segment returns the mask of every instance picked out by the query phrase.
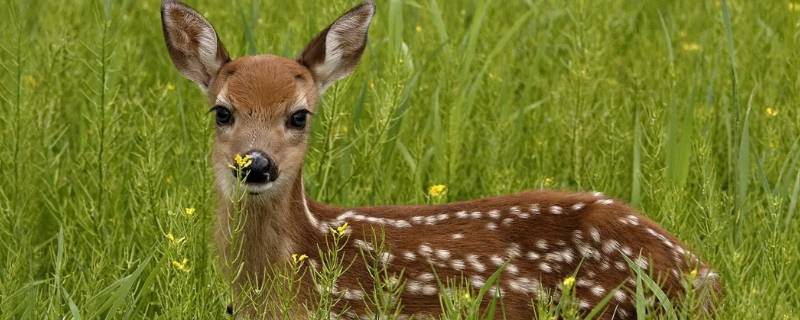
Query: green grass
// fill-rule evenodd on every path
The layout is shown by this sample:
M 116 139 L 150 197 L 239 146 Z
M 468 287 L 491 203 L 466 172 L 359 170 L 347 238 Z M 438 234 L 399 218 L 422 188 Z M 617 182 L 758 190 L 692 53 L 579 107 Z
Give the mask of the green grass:
M 800 314 L 800 226 L 797 211 L 800 183 L 800 4 L 783 1 L 670 1 L 442 0 L 380 0 L 363 61 L 353 76 L 329 89 L 314 127 L 314 139 L 305 167 L 306 188 L 315 199 L 344 205 L 423 203 L 428 185 L 447 184 L 449 200 L 469 199 L 535 188 L 595 190 L 632 202 L 679 237 L 720 272 L 725 286 L 719 319 L 794 319 Z M 209 154 L 213 128 L 202 93 L 173 69 L 163 43 L 157 1 L 90 1 L 0 0 L 0 297 L 1 318 L 107 318 L 220 319 L 229 300 L 228 280 L 220 275 L 210 240 L 215 217 Z M 317 1 L 237 0 L 189 1 L 210 18 L 233 56 L 262 51 L 292 57 L 320 30 L 356 0 Z

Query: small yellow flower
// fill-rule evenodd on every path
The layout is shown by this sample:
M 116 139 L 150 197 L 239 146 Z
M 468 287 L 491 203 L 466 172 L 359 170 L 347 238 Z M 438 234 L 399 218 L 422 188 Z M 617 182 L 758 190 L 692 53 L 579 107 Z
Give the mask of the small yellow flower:
M 340 236 L 345 234 L 347 231 L 349 226 L 348 223 L 344 223 L 343 225 L 337 227 L 336 231 Z
M 800 3 L 796 2 L 789 2 L 787 6 L 788 10 L 793 12 L 797 12 L 800 11 Z
M 682 45 L 682 49 L 687 52 L 694 52 L 699 51 L 703 48 L 700 45 L 694 42 L 689 42 L 687 43 L 683 43 Z
M 422 32 L 422 27 L 418 25 L 415 27 L 416 32 Z
M 544 180 L 544 184 L 547 185 L 552 185 L 554 181 L 555 180 L 551 177 L 546 177 Z
M 447 190 L 447 189 L 446 185 L 439 184 L 430 186 L 428 192 L 430 196 L 435 198 L 439 198 L 446 194 Z
M 190 272 L 191 270 L 188 266 L 188 260 L 187 258 L 183 258 L 180 262 L 174 259 L 171 263 L 174 268 L 179 271 L 186 273 Z
M 574 286 L 576 280 L 574 276 L 571 276 L 564 279 L 562 284 L 564 289 L 571 288 Z
M 771 118 L 777 116 L 779 112 L 776 108 L 768 107 L 767 107 L 765 111 L 767 116 Z
M 298 264 L 301 263 L 308 258 L 307 255 L 303 254 L 296 254 L 296 253 L 291 255 L 292 260 L 294 264 Z
M 183 244 L 184 243 L 186 239 L 185 237 L 177 238 L 170 232 L 165 235 L 165 238 L 169 241 L 171 245 L 175 246 L 179 246 Z
M 248 167 L 252 164 L 253 158 L 249 155 L 245 155 L 243 156 L 237 153 L 234 158 L 234 165 L 229 165 L 230 168 L 235 169 L 244 169 Z
M 171 83 L 167 83 L 166 86 L 167 91 L 174 91 L 175 89 L 175 85 Z
M 697 278 L 698 272 L 696 269 L 693 269 L 689 274 L 690 278 L 693 279 Z
M 184 213 L 185 216 L 189 217 L 194 215 L 196 211 L 196 209 L 192 207 L 187 207 L 189 208 L 185 208 L 183 213 Z

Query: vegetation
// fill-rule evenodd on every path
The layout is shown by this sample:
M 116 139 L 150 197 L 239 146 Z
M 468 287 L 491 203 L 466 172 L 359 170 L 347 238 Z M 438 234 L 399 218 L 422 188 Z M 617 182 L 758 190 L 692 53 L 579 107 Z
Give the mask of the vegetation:
M 664 1 L 450 0 L 379 0 L 366 54 L 354 75 L 328 90 L 314 125 L 314 140 L 304 169 L 307 191 L 317 200 L 345 205 L 431 202 L 428 189 L 435 184 L 441 201 L 469 199 L 537 188 L 597 191 L 631 202 L 683 240 L 721 273 L 725 294 L 718 309 L 720 319 L 793 319 L 800 313 L 800 168 L 800 1 L 688 0 Z M 222 276 L 210 241 L 215 218 L 209 152 L 213 125 L 202 93 L 173 69 L 163 42 L 157 1 L 109 0 L 0 0 L 0 249 L 0 313 L 3 318 L 220 319 L 230 301 L 229 280 Z M 294 57 L 315 34 L 356 1 L 198 0 L 189 2 L 212 20 L 233 56 L 265 52 Z M 447 319 L 481 318 L 470 303 L 479 292 L 466 293 L 453 283 L 443 298 Z M 531 306 L 570 317 L 569 301 Z M 376 310 L 395 310 L 391 300 L 375 292 Z M 692 313 L 663 312 L 663 318 L 694 318 Z

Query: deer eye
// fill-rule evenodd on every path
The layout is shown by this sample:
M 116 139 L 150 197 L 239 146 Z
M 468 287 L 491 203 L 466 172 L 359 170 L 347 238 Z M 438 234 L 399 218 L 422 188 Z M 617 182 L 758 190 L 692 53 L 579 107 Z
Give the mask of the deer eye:
M 232 112 L 229 108 L 222 106 L 218 105 L 214 107 L 213 106 L 212 111 L 215 112 L 216 120 L 216 124 L 219 126 L 225 126 L 229 125 L 233 123 L 233 116 Z
M 304 129 L 306 126 L 308 114 L 312 113 L 308 110 L 304 109 L 295 112 L 291 114 L 287 122 L 287 127 L 295 129 Z

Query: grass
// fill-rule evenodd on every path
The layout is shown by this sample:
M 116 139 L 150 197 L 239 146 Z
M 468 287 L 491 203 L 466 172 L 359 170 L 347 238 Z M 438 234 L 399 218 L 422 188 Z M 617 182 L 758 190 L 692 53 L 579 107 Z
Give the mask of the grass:
M 535 188 L 595 190 L 630 201 L 685 242 L 720 271 L 725 287 L 719 319 L 792 319 L 800 314 L 800 223 L 796 214 L 800 189 L 800 54 L 800 4 L 793 1 L 640 1 L 608 0 L 599 5 L 594 1 L 380 0 L 365 56 L 354 75 L 327 91 L 305 168 L 307 190 L 318 200 L 346 205 L 425 202 L 429 185 L 446 184 L 448 200 L 469 199 Z M 201 92 L 175 72 L 164 47 L 156 1 L 89 1 L 1 0 L 0 13 L 0 203 L 0 313 L 3 318 L 165 318 L 219 319 L 229 301 L 229 280 L 221 275 L 210 242 L 215 210 L 208 153 L 213 128 Z M 210 18 L 234 56 L 260 51 L 294 57 L 315 33 L 355 3 L 350 0 L 329 1 L 199 0 L 189 2 Z M 447 319 L 478 318 L 486 314 L 454 299 L 464 292 L 453 289 L 454 297 L 444 297 Z M 556 301 L 535 307 L 543 312 L 561 309 Z M 376 292 L 373 298 L 387 311 L 394 306 Z M 640 290 L 652 290 L 645 278 L 640 280 Z M 693 318 L 692 314 L 677 313 L 676 318 Z

